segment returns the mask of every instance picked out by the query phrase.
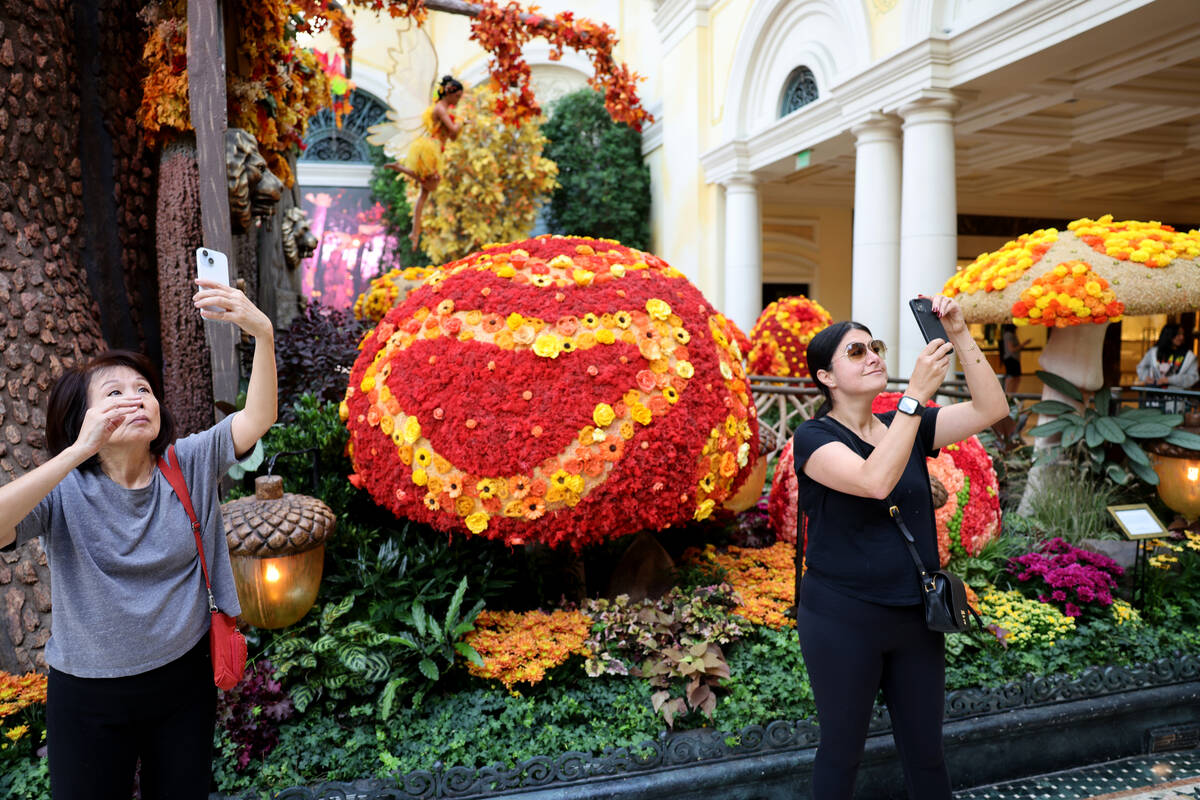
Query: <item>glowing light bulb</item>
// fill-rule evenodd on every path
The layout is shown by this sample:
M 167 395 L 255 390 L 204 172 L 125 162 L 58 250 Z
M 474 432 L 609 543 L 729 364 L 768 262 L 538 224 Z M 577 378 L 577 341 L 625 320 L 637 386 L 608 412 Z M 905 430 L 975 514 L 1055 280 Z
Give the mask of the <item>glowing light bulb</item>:
M 271 564 L 267 566 L 265 573 L 265 579 L 269 582 L 273 583 L 279 581 L 280 577 L 280 572 L 274 564 Z
M 1192 466 L 1187 468 L 1187 481 L 1195 482 L 1200 476 L 1200 467 Z

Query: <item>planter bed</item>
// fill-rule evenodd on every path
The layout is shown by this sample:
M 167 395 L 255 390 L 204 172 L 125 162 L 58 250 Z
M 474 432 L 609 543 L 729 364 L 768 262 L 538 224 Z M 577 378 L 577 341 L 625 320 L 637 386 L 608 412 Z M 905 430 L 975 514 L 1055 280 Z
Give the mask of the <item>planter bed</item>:
M 999 688 L 954 690 L 947 695 L 945 735 L 947 761 L 958 789 L 1123 757 L 1159 748 L 1194 746 L 1187 735 L 1200 718 L 1200 655 L 1187 654 L 1133 667 L 1091 668 L 1074 679 L 1065 676 L 1035 677 Z M 502 766 L 409 772 L 393 782 L 377 779 L 285 789 L 274 795 L 282 800 L 356 799 L 360 800 L 505 797 L 526 800 L 636 800 L 668 796 L 682 800 L 789 800 L 805 793 L 819 735 L 813 722 L 805 720 L 747 727 L 736 736 L 705 729 L 668 734 L 635 753 L 624 747 L 595 756 L 579 753 L 528 759 L 510 769 Z M 859 774 L 857 797 L 867 800 L 906 797 L 885 708 L 878 707 Z M 247 793 L 213 798 L 250 797 Z M 1172 730 L 1184 735 L 1171 739 Z

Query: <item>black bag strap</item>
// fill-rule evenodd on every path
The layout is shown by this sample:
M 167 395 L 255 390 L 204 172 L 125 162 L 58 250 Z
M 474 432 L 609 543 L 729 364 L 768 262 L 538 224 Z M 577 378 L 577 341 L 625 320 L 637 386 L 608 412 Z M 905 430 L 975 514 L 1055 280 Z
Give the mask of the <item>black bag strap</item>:
M 919 578 L 923 591 L 930 592 L 935 589 L 935 583 L 933 578 L 926 570 L 922 560 L 915 546 L 915 538 L 904 521 L 897 504 L 893 501 L 891 491 L 888 496 L 883 502 L 889 515 L 898 527 L 919 574 Z M 857 441 L 858 437 L 848 430 L 850 437 L 850 444 L 857 454 L 865 460 L 869 457 L 862 450 Z
M 915 538 L 904 520 L 897 503 L 893 501 L 891 491 L 884 501 L 888 514 L 895 523 L 904 540 L 907 549 L 917 569 L 922 590 L 927 594 L 936 590 L 936 583 L 934 577 L 925 569 L 924 564 L 915 546 Z M 851 444 L 856 453 L 865 460 L 867 456 L 863 453 L 856 440 L 858 437 L 849 431 L 851 438 Z M 984 627 L 979 614 L 967 603 L 966 608 L 975 620 L 980 629 Z

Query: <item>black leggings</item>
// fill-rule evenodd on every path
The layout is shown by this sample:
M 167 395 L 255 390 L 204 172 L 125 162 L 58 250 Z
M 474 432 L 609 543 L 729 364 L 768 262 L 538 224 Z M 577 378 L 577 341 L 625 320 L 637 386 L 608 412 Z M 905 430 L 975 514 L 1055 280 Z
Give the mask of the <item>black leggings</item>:
M 925 625 L 922 606 L 888 607 L 847 597 L 809 575 L 802 582 L 798 626 L 802 649 L 817 708 L 820 738 L 812 776 L 812 796 L 817 800 L 852 799 L 856 774 L 862 758 L 874 701 L 881 688 L 891 717 L 894 740 L 902 762 L 909 797 L 924 800 L 948 800 L 952 795 L 942 747 L 945 671 L 943 634 L 930 631 Z
M 207 635 L 192 650 L 171 663 L 142 674 L 116 678 L 81 678 L 50 669 L 47 694 L 47 734 L 51 790 L 54 800 L 97 799 L 130 800 L 137 762 L 141 759 L 140 788 L 144 800 L 162 798 L 206 800 L 209 795 L 216 697 Z

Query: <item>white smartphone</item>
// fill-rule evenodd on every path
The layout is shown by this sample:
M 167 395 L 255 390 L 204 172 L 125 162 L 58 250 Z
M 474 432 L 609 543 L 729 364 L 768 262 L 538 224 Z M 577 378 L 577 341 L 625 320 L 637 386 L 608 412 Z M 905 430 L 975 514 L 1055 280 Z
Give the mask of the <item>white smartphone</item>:
M 197 279 L 208 280 L 229 286 L 230 280 L 227 256 L 222 252 L 208 248 L 202 247 L 196 249 Z M 225 309 L 217 308 L 216 311 L 225 311 Z

